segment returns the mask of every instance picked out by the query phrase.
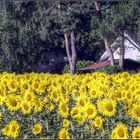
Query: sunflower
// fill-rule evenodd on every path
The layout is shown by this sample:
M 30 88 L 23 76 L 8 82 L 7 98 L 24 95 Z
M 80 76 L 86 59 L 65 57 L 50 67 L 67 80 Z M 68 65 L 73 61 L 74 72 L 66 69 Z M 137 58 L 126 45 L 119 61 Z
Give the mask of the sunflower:
M 42 125 L 38 123 L 36 124 L 35 124 L 32 130 L 33 134 L 36 135 L 41 133 L 42 131 Z
M 34 92 L 30 90 L 26 90 L 24 95 L 23 99 L 29 103 L 32 104 L 35 98 Z
M 138 89 L 137 88 L 134 92 L 134 95 L 136 99 L 139 98 L 140 98 L 140 90 Z
M 41 95 L 42 94 L 45 92 L 46 88 L 46 82 L 41 82 L 38 84 L 38 88 L 36 89 L 37 93 Z
M 119 101 L 123 100 L 124 98 L 123 93 L 126 91 L 118 91 L 114 94 L 116 95 L 116 99 Z
M 9 133 L 11 137 L 16 138 L 19 136 L 20 127 L 18 123 L 16 123 L 18 122 L 14 120 L 10 122 L 9 127 Z
M 102 117 L 98 116 L 97 116 L 93 122 L 94 126 L 97 128 L 101 128 L 103 125 L 104 119 Z
M 128 101 L 131 101 L 133 99 L 134 95 L 133 96 L 132 91 L 127 91 L 125 95 L 125 99 Z
M 70 125 L 70 121 L 68 119 L 64 119 L 63 122 L 63 127 L 68 127 Z
M 36 98 L 33 103 L 35 113 L 36 112 L 41 112 L 43 108 L 43 103 L 40 98 Z
M 79 113 L 80 112 L 80 108 L 75 106 L 75 107 L 72 108 L 71 112 L 70 112 L 72 117 L 73 117 Z
M 81 85 L 79 88 L 79 93 L 84 95 L 88 92 L 87 91 L 86 85 Z M 72 83 L 72 82 L 71 81 L 71 83 Z
M 121 75 L 121 77 L 125 79 L 129 77 L 130 76 L 128 72 L 123 72 Z
M 9 125 L 6 125 L 2 130 L 3 135 L 8 136 L 10 136 L 10 130 L 9 132 L 10 128 Z
M 135 139 L 140 139 L 140 126 L 138 126 L 134 128 L 132 132 L 132 138 Z
M 72 100 L 71 93 L 70 95 L 68 91 L 64 92 L 60 91 L 59 94 L 59 102 L 64 102 L 68 103 L 70 100 L 71 98 Z
M 76 89 L 75 88 L 72 92 L 72 95 L 73 99 L 74 99 L 80 96 L 80 94 L 78 90 Z
M 111 139 L 128 139 L 128 131 L 127 126 L 121 123 L 119 123 L 112 131 L 111 135 Z
M 8 84 L 8 91 L 9 93 L 13 93 L 17 91 L 18 87 L 17 81 L 13 80 L 11 80 Z
M 22 81 L 20 87 L 21 91 L 23 92 L 30 89 L 30 84 L 26 81 Z
M 50 111 L 54 110 L 55 107 L 53 103 L 46 97 L 43 99 L 43 106 Z
M 5 100 L 6 96 L 6 91 L 4 89 L 0 89 L 0 105 L 2 105 Z
M 66 102 L 60 102 L 59 105 L 59 113 L 62 117 L 66 117 L 67 118 L 69 114 L 69 109 Z
M 82 125 L 86 120 L 85 116 L 80 113 L 79 113 L 73 117 L 77 120 L 78 124 Z
M 38 91 L 39 83 L 39 81 L 33 81 L 32 84 L 32 90 L 36 92 Z
M 1 78 L 1 84 L 5 86 L 3 87 L 7 87 L 9 80 L 8 78 Z
M 21 110 L 23 114 L 30 114 L 31 110 L 31 106 L 27 101 L 23 100 L 21 103 Z
M 86 117 L 90 119 L 96 118 L 94 117 L 97 115 L 97 111 L 95 105 L 94 105 L 90 103 L 86 104 L 86 105 L 84 109 L 84 111 L 85 117 Z
M 19 109 L 20 107 L 20 102 L 21 100 L 20 96 L 16 95 L 17 96 L 13 95 L 8 95 L 6 100 L 6 104 L 9 110 L 11 111 L 15 111 Z
M 110 116 L 110 117 L 114 115 L 115 115 L 116 111 L 116 102 L 114 100 L 106 99 L 101 100 L 103 101 L 98 101 L 98 108 L 99 112 L 103 114 L 103 115 Z
M 88 104 L 89 100 L 87 96 L 81 96 L 83 95 L 79 96 L 76 100 L 77 100 L 77 106 L 83 107 L 84 108 L 87 102 Z
M 140 104 L 137 104 L 133 105 L 133 106 L 130 113 L 131 113 L 131 115 L 135 120 L 140 121 Z
M 65 139 L 70 139 L 69 133 L 67 128 L 63 128 L 59 130 L 58 137 L 60 139 L 67 140 Z
M 55 102 L 58 102 L 59 100 L 59 96 L 60 98 L 59 93 L 58 91 L 52 91 L 50 97 L 51 100 Z
M 89 95 L 90 93 L 90 98 L 93 99 L 99 98 L 98 97 L 99 94 L 97 94 L 97 90 L 95 88 L 91 88 L 90 92 Z

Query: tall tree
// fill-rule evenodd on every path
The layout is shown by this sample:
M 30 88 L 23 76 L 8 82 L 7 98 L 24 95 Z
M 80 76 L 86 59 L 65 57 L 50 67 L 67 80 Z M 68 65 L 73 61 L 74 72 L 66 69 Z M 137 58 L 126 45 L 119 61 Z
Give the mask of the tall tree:
M 74 31 L 73 31 L 69 33 L 65 32 L 67 33 L 64 33 L 65 41 L 66 50 L 69 62 L 70 68 L 70 73 L 72 76 L 75 72 L 76 68 L 76 61 L 77 57 L 75 45 L 75 38 Z M 70 36 L 70 40 L 69 38 Z
M 125 50 L 124 41 L 125 37 L 124 39 L 124 33 L 123 31 L 120 35 L 120 52 L 119 65 L 122 70 L 124 66 L 124 64 Z
M 106 51 L 107 51 L 110 58 L 111 64 L 113 67 L 115 64 L 115 62 L 112 50 L 111 50 L 108 36 L 108 31 L 104 28 L 107 28 L 103 25 L 105 25 L 103 21 L 104 19 L 103 15 L 102 14 L 101 9 L 97 1 L 93 0 L 98 16 L 99 20 L 99 23 L 101 30 L 104 42 L 104 44 Z
M 132 29 L 133 31 L 135 27 L 136 29 L 136 24 L 138 17 L 139 14 L 138 13 L 137 5 L 138 3 L 131 1 L 127 1 L 129 2 L 117 2 L 111 6 L 110 11 L 110 16 L 112 20 L 111 21 L 112 27 L 112 31 L 119 36 L 120 40 L 120 46 L 119 44 L 120 53 L 119 64 L 122 69 L 123 69 L 124 65 L 125 51 L 125 46 L 124 42 L 125 40 L 124 33 L 125 31 L 130 32 L 131 32 L 132 35 Z M 123 9 L 123 13 L 122 11 Z

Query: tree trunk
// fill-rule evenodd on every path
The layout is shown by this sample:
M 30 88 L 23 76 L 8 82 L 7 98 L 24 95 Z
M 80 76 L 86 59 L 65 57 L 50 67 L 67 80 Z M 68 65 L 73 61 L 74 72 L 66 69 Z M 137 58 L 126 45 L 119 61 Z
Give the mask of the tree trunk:
M 120 45 L 120 54 L 119 65 L 121 68 L 122 70 L 124 67 L 124 58 L 125 52 L 124 39 L 124 34 L 123 32 L 120 36 L 121 40 Z
M 70 33 L 64 33 L 65 43 L 66 48 L 66 52 L 68 57 L 70 67 L 70 71 L 69 71 L 71 75 L 74 75 L 76 68 L 76 61 L 77 57 L 75 45 L 75 36 L 73 31 Z M 69 44 L 69 36 L 71 41 Z
M 113 53 L 110 47 L 107 35 L 104 35 L 104 42 L 105 48 L 110 58 L 111 64 L 113 67 L 115 65 L 115 61 L 114 58 Z M 101 24 L 102 21 L 102 15 L 100 7 L 97 1 L 93 0 L 96 10 L 98 14 L 98 17 Z M 100 16 L 99 17 L 99 15 L 100 15 Z
M 115 61 L 114 58 L 113 53 L 110 47 L 109 42 L 107 37 L 104 37 L 104 40 L 105 48 L 110 58 L 111 64 L 113 67 L 115 65 Z
M 75 36 L 73 30 L 70 35 L 71 39 L 71 53 L 72 53 L 71 57 L 71 61 L 72 65 L 70 67 L 70 73 L 72 76 L 75 72 L 76 68 L 76 63 L 77 57 L 75 45 Z

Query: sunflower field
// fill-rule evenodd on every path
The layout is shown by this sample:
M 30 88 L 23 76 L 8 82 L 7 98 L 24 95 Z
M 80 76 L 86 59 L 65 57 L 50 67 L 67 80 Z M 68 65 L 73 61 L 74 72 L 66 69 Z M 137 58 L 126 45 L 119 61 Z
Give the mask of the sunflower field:
M 134 74 L 129 74 L 126 72 L 109 75 L 97 72 L 92 74 L 87 74 L 70 76 L 69 74 L 58 75 L 56 74 L 44 74 L 30 73 L 20 74 L 4 72 L 0 74 L 0 138 L 5 139 L 18 138 L 29 139 L 27 138 L 48 139 L 96 139 L 121 139 L 140 138 L 140 83 L 139 85 L 140 77 L 140 73 Z

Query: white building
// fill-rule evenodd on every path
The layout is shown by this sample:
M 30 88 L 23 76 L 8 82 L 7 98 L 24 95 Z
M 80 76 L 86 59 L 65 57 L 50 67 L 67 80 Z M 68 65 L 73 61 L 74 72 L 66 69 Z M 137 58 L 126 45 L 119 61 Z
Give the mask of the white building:
M 125 41 L 124 39 L 125 52 L 125 56 L 124 54 L 125 59 L 129 59 L 133 60 L 138 61 L 140 62 L 140 47 L 128 34 L 124 33 Z M 119 54 L 119 50 L 118 46 L 119 42 L 119 37 L 118 37 L 115 42 L 111 45 L 112 51 L 113 51 L 114 59 L 119 59 L 120 55 Z M 108 54 L 106 50 L 100 58 L 99 61 L 109 60 L 110 59 Z

